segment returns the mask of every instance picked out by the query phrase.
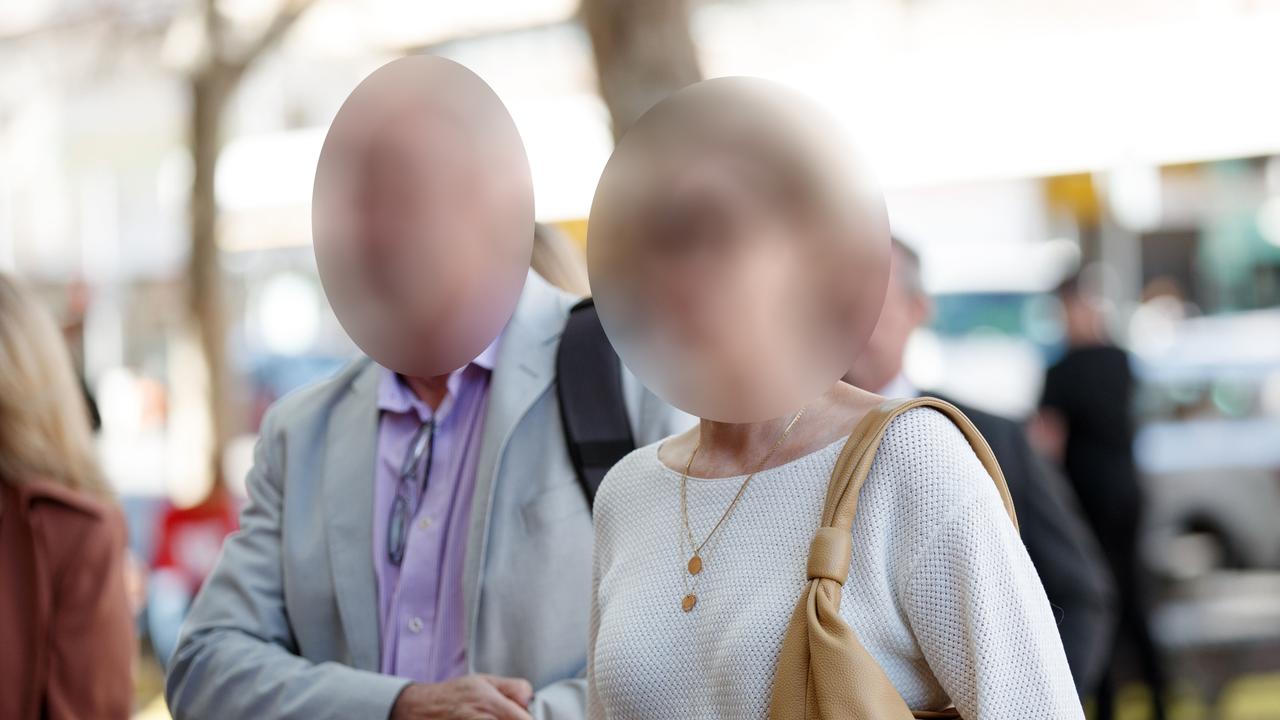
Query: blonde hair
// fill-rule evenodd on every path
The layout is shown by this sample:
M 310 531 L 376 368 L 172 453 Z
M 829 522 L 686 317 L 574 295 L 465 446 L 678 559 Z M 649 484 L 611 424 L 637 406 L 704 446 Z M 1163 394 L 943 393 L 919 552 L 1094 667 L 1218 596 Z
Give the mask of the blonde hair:
M 51 313 L 13 277 L 0 272 L 0 480 L 15 484 L 37 479 L 52 481 L 93 496 L 107 497 L 111 494 L 98 466 L 93 445 L 86 401 L 73 369 L 70 354 Z
M 543 223 L 535 223 L 533 250 L 531 264 L 532 269 L 550 283 L 570 293 L 581 296 L 590 295 L 590 290 L 586 262 L 582 252 L 562 230 Z

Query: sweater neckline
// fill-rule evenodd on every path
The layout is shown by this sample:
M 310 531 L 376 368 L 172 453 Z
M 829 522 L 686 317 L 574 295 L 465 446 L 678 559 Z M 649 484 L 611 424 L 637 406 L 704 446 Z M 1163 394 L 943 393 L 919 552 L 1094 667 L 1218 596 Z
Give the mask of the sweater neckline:
M 800 466 L 806 465 L 833 452 L 842 450 L 848 438 L 841 437 L 826 446 L 813 451 L 782 464 L 771 467 L 761 471 L 755 476 L 757 480 L 788 470 L 792 470 Z M 664 472 L 678 479 L 682 476 L 681 472 L 672 468 L 664 463 L 659 454 L 660 448 L 666 441 L 651 444 L 649 453 L 652 459 Z M 710 478 L 691 475 L 687 476 L 691 482 L 711 484 L 734 481 L 741 482 L 748 476 L 747 472 L 733 476 L 717 477 Z

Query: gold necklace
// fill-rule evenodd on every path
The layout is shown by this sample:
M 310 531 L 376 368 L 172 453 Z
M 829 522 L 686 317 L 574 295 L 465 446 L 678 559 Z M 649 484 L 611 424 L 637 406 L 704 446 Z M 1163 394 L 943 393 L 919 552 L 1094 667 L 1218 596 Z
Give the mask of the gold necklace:
M 701 543 L 695 542 L 689 521 L 687 506 L 687 482 L 692 463 L 700 448 L 701 442 L 700 437 L 687 462 L 681 479 L 680 496 L 683 527 L 692 555 L 684 567 L 687 574 L 682 573 L 685 590 L 681 603 L 682 610 L 687 613 L 694 609 L 698 601 L 695 587 L 690 589 L 690 577 L 696 586 L 697 576 L 704 570 L 703 550 L 735 508 L 750 482 L 786 440 L 808 407 L 804 406 L 795 414 L 777 440 L 751 473 L 746 478 L 722 515 Z

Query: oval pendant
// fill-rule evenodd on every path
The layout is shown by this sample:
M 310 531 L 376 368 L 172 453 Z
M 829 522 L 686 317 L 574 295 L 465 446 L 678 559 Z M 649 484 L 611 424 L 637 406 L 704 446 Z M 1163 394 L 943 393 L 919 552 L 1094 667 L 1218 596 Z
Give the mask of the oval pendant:
M 694 554 L 688 562 L 687 566 L 688 572 L 692 575 L 696 575 L 700 573 L 703 568 L 703 563 L 699 555 Z
M 691 593 L 683 598 L 681 605 L 683 611 L 687 613 L 691 611 L 695 606 L 697 602 L 697 596 Z

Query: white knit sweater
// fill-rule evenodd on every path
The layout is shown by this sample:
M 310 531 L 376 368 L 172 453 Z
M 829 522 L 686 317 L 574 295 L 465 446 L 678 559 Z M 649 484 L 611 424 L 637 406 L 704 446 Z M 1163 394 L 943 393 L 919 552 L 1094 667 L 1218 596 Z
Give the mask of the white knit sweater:
M 953 702 L 967 720 L 1083 717 L 1052 613 L 1037 574 L 993 484 L 958 429 L 937 411 L 916 407 L 891 422 L 861 494 L 852 531 L 854 552 L 840 611 L 912 709 L 939 709 Z M 660 463 L 657 443 L 635 450 L 609 472 L 595 501 L 594 593 L 588 661 L 590 719 L 656 719 L 765 718 L 778 655 L 789 618 L 804 587 L 807 549 L 818 523 L 828 480 L 844 440 L 758 475 L 704 554 L 705 567 L 697 580 L 698 603 L 691 613 L 681 611 L 688 546 L 682 539 L 679 506 L 680 474 Z M 700 542 L 727 506 L 744 478 L 690 479 L 687 504 L 695 538 Z

